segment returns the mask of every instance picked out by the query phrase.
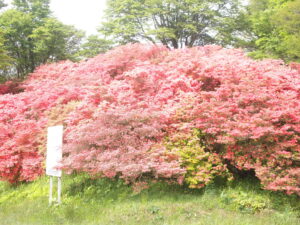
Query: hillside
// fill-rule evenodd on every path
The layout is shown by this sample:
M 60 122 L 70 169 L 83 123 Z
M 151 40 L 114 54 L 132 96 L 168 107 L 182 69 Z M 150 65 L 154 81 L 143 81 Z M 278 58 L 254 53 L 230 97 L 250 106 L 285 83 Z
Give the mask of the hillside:
M 284 192 L 288 194 L 300 194 L 300 149 L 299 145 L 300 123 L 300 77 L 298 71 L 278 60 L 270 60 L 256 61 L 249 58 L 240 49 L 226 49 L 219 46 L 207 46 L 173 50 L 157 45 L 130 44 L 117 48 L 88 60 L 77 63 L 65 62 L 42 65 L 23 82 L 19 84 L 8 83 L 1 86 L 0 105 L 0 178 L 13 183 L 33 181 L 44 173 L 44 167 L 47 126 L 63 124 L 65 128 L 62 167 L 66 173 L 85 172 L 94 177 L 118 178 L 136 186 L 146 186 L 149 182 L 162 180 L 172 183 L 185 184 L 192 188 L 202 188 L 220 177 L 228 181 L 245 172 L 255 174 L 265 189 Z
M 236 181 L 229 186 L 211 185 L 201 190 L 191 190 L 180 186 L 160 183 L 152 184 L 150 188 L 139 193 L 133 192 L 132 188 L 119 181 L 115 181 L 104 179 L 91 180 L 85 175 L 63 176 L 63 203 L 59 206 L 48 206 L 48 179 L 44 177 L 30 184 L 26 184 L 13 188 L 0 182 L 0 218 L 1 224 L 10 225 L 108 225 L 121 225 L 125 224 L 132 225 L 138 224 L 153 225 L 251 225 L 292 225 L 300 224 L 299 214 L 300 206 L 299 199 L 295 196 L 289 196 L 260 190 L 258 180 L 248 179 Z

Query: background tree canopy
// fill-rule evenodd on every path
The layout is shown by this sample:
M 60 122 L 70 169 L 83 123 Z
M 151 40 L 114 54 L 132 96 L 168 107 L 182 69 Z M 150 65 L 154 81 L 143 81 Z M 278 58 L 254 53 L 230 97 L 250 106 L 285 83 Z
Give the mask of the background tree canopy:
M 35 18 L 37 20 L 41 20 L 41 19 L 49 17 L 51 15 L 50 4 L 50 0 L 13 0 L 13 4 L 17 10 L 22 11 L 20 12 L 28 13 L 32 14 Z
M 3 32 L 4 31 L 0 30 L 0 69 L 6 69 L 9 65 L 10 67 L 10 64 L 12 60 L 8 55 L 4 48 L 4 43 Z
M 0 16 L 0 28 L 3 32 L 3 44 L 1 48 L 3 52 L 7 52 L 8 56 L 14 59 L 12 62 L 11 66 L 7 67 L 7 62 L 5 68 L 2 68 L 1 73 L 2 77 L 13 77 L 22 78 L 27 74 L 34 71 L 36 67 L 47 62 L 70 59 L 71 60 L 76 60 L 75 54 L 79 51 L 81 40 L 84 36 L 83 32 L 76 29 L 73 26 L 65 25 L 52 16 L 49 4 L 50 4 L 50 0 L 13 0 L 13 8 L 5 11 Z
M 101 38 L 97 35 L 91 35 L 86 38 L 86 40 L 82 43 L 79 53 L 78 51 L 78 56 L 81 57 L 86 58 L 90 58 L 95 56 L 101 53 L 103 53 L 111 49 L 114 43 L 113 41 L 102 38 Z
M 238 22 L 236 19 L 239 15 L 239 7 L 238 0 L 215 0 L 211 1 L 197 0 L 108 0 L 108 8 L 106 12 L 106 23 L 105 21 L 99 31 L 110 37 L 118 43 L 122 44 L 130 42 L 149 41 L 153 43 L 160 42 L 165 45 L 173 48 L 188 47 L 199 45 L 203 45 L 215 43 L 222 43 L 226 45 L 224 36 L 228 36 L 228 30 L 224 33 L 224 26 Z
M 133 42 L 142 42 L 161 43 L 171 48 L 178 48 L 216 44 L 228 47 L 243 47 L 253 58 L 278 58 L 287 61 L 300 61 L 300 0 L 251 0 L 247 2 L 240 0 L 113 0 L 107 0 L 107 8 L 104 20 L 99 29 L 99 34 L 85 37 L 84 32 L 77 29 L 73 26 L 65 25 L 53 16 L 50 7 L 51 0 L 12 0 L 12 7 L 7 9 L 4 1 L 0 0 L 0 59 L 0 77 L 5 78 L 23 78 L 29 73 L 33 72 L 36 67 L 42 64 L 68 59 L 74 61 L 92 57 L 115 46 Z
M 249 25 L 253 35 L 251 50 L 255 50 L 250 55 L 256 58 L 280 58 L 289 61 L 300 61 L 300 0 L 251 0 L 248 9 L 248 15 Z M 248 47 L 250 47 L 250 42 L 248 42 Z

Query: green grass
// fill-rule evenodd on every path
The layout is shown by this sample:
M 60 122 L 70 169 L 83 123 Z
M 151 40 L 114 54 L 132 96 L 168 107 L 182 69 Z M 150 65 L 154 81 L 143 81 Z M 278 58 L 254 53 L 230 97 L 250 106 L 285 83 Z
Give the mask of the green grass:
M 161 183 L 152 184 L 150 188 L 135 194 L 130 187 L 120 181 L 113 181 L 105 179 L 92 180 L 84 175 L 63 176 L 63 204 L 48 206 L 48 179 L 44 177 L 37 181 L 30 184 L 23 184 L 17 187 L 12 187 L 5 183 L 0 183 L 0 225 L 94 225 L 98 224 L 109 225 L 144 225 L 148 224 L 159 225 L 214 225 L 276 225 L 295 225 L 300 224 L 300 198 L 295 196 L 287 196 L 283 194 L 260 190 L 258 182 L 253 179 L 238 180 L 227 186 L 213 184 L 202 190 L 190 190 L 180 186 Z

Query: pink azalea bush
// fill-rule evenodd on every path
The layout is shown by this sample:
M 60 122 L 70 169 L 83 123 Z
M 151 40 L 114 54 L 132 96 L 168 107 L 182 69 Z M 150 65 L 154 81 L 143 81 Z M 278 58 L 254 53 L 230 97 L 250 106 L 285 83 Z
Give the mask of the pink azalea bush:
M 67 171 L 84 171 L 96 176 L 119 177 L 129 182 L 143 183 L 145 179 L 165 179 L 180 183 L 185 182 L 191 187 L 202 187 L 212 181 L 215 176 L 224 176 L 230 179 L 228 165 L 241 170 L 253 170 L 265 188 L 271 190 L 279 190 L 300 195 L 300 149 L 299 144 L 300 122 L 300 73 L 295 66 L 285 66 L 282 61 L 269 60 L 257 61 L 248 58 L 240 49 L 226 49 L 216 46 L 207 46 L 176 50 L 169 50 L 162 46 L 133 44 L 120 47 L 91 59 L 80 63 L 64 62 L 41 66 L 24 82 L 18 87 L 25 90 L 20 93 L 5 90 L 0 93 L 0 177 L 11 182 L 30 181 L 42 174 L 45 149 L 46 127 L 63 123 L 65 127 L 63 168 Z

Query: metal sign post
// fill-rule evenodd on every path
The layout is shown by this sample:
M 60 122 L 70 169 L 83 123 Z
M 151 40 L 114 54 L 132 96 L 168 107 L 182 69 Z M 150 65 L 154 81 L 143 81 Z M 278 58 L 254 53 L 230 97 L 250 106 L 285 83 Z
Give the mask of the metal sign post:
M 48 128 L 47 145 L 46 169 L 46 175 L 50 176 L 50 180 L 49 201 L 50 206 L 54 200 L 53 199 L 53 177 L 57 177 L 58 181 L 57 188 L 57 203 L 60 204 L 61 202 L 61 177 L 62 173 L 61 169 L 58 169 L 59 163 L 60 163 L 62 159 L 62 155 L 63 133 L 63 126 L 54 126 Z
M 51 206 L 53 199 L 53 194 L 52 196 L 53 190 L 53 178 L 54 177 L 50 176 L 50 180 L 49 183 L 50 181 L 49 195 L 49 203 Z

